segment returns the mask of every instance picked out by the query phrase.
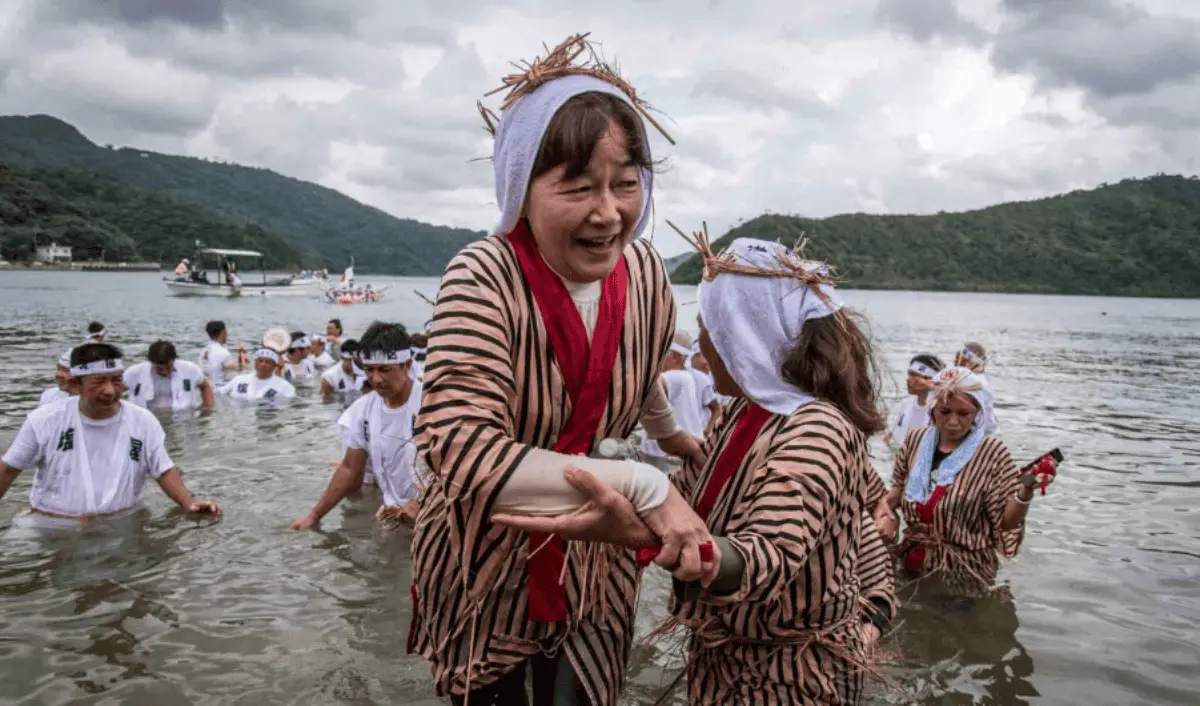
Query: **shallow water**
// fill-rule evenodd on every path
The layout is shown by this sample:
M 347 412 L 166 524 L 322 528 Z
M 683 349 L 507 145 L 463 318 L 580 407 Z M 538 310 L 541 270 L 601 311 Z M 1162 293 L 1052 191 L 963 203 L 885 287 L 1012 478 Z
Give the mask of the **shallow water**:
M 895 400 L 909 354 L 926 350 L 950 356 L 964 339 L 980 340 L 991 350 L 1000 433 L 1020 461 L 1059 445 L 1068 458 L 1050 495 L 1035 499 L 1022 556 L 1001 571 L 1012 595 L 961 606 L 921 595 L 908 602 L 887 649 L 900 655 L 887 673 L 925 704 L 1199 704 L 1200 615 L 1200 301 L 849 291 L 846 299 L 869 315 Z M 372 520 L 377 500 L 368 495 L 334 510 L 317 533 L 293 534 L 286 525 L 305 513 L 324 487 L 338 445 L 333 425 L 340 408 L 309 396 L 282 410 L 253 410 L 222 403 L 210 417 L 167 421 L 168 447 L 196 496 L 221 501 L 228 512 L 221 520 L 187 518 L 151 487 L 146 510 L 82 531 L 20 527 L 31 473 L 18 479 L 0 507 L 0 703 L 224 704 L 433 703 L 425 663 L 405 655 L 409 578 L 407 530 L 383 533 Z M 380 304 L 338 307 L 313 299 L 218 301 L 166 298 L 158 276 L 145 274 L 0 272 L 0 442 L 6 447 L 42 389 L 51 384 L 55 356 L 81 339 L 87 320 L 100 319 L 131 358 L 141 356 L 152 339 L 169 338 L 191 359 L 204 341 L 203 322 L 221 317 L 235 337 L 255 340 L 267 326 L 321 330 L 330 316 L 341 316 L 349 335 L 358 335 L 374 317 L 420 327 L 431 311 L 411 290 L 434 296 L 436 281 L 367 277 L 394 285 Z M 652 645 L 635 646 L 625 702 L 650 703 L 675 676 L 675 660 Z M 645 632 L 662 614 L 668 583 L 652 571 L 645 583 L 638 626 Z M 903 704 L 902 694 L 877 685 L 872 701 Z M 887 478 L 891 452 L 877 444 L 875 460 Z M 679 320 L 691 325 L 696 307 L 686 305 Z M 692 302 L 695 290 L 681 286 L 678 300 Z

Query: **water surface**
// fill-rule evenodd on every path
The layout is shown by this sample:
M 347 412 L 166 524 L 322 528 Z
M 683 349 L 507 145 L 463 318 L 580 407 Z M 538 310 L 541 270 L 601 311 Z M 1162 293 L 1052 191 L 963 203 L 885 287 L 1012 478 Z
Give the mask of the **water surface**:
M 923 350 L 949 357 L 965 339 L 980 340 L 991 352 L 1000 433 L 1020 462 L 1058 445 L 1069 457 L 1051 494 L 1033 501 L 1023 552 L 1000 573 L 1011 595 L 963 606 L 918 595 L 907 603 L 888 649 L 899 655 L 887 673 L 925 704 L 1200 704 L 1200 632 L 1200 301 L 848 291 L 846 299 L 868 315 L 888 378 L 889 403 L 898 400 L 908 355 Z M 31 473 L 18 479 L 0 506 L 0 702 L 35 704 L 434 704 L 426 664 L 403 653 L 408 624 L 409 534 L 376 529 L 372 496 L 344 503 L 324 520 L 320 533 L 293 533 L 286 525 L 308 511 L 329 478 L 328 461 L 339 453 L 334 421 L 341 408 L 310 395 L 283 409 L 253 410 L 222 403 L 212 416 L 167 422 L 168 448 L 196 496 L 222 502 L 228 514 L 219 521 L 185 517 L 153 486 L 145 510 L 92 530 L 40 533 L 9 525 L 25 508 Z M 363 281 L 394 285 L 379 304 L 339 307 L 318 299 L 214 300 L 168 298 L 159 277 L 153 274 L 4 272 L 0 277 L 0 440 L 6 448 L 43 388 L 51 385 L 56 355 L 81 340 L 88 320 L 100 319 L 129 358 L 140 357 L 155 338 L 172 339 L 185 357 L 195 358 L 207 319 L 223 318 L 233 338 L 255 340 L 268 325 L 321 332 L 328 317 L 340 316 L 352 337 L 377 317 L 420 329 L 431 310 L 412 290 L 434 296 L 436 280 L 369 277 Z M 676 674 L 677 661 L 657 646 L 638 643 L 634 650 L 626 703 L 652 703 Z M 643 587 L 639 626 L 645 632 L 662 617 L 668 583 L 652 569 Z M 901 694 L 876 686 L 873 703 L 905 703 Z M 891 452 L 877 443 L 873 455 L 887 479 Z M 694 329 L 695 305 L 681 306 L 680 322 Z M 694 301 L 694 288 L 679 287 L 678 301 Z

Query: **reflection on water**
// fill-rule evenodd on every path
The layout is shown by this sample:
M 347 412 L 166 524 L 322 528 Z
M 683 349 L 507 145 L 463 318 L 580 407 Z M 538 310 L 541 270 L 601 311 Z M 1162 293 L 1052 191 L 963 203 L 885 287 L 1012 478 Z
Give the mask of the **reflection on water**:
M 908 356 L 922 350 L 949 356 L 965 340 L 980 340 L 991 352 L 1000 432 L 1018 460 L 1031 459 L 1058 445 L 1069 457 L 1049 495 L 1035 499 L 1021 556 L 1000 571 L 1010 593 L 964 603 L 940 600 L 924 588 L 905 598 L 897 632 L 884 645 L 898 655 L 886 672 L 923 704 L 1196 704 L 1200 581 L 1200 302 L 849 291 L 846 299 L 869 315 L 882 360 L 894 375 L 886 390 L 890 402 L 898 401 Z M 318 498 L 339 448 L 334 422 L 344 405 L 320 402 L 312 390 L 285 409 L 242 407 L 220 400 L 212 416 L 164 417 L 169 451 L 197 496 L 221 501 L 228 514 L 218 522 L 179 514 L 155 487 L 147 489 L 147 510 L 83 528 L 31 528 L 20 519 L 31 479 L 19 477 L 0 509 L 0 703 L 221 704 L 434 703 L 425 663 L 403 653 L 408 627 L 409 531 L 381 531 L 373 520 L 379 497 L 368 491 L 328 515 L 320 532 L 296 534 L 286 528 Z M 207 319 L 224 319 L 233 339 L 252 341 L 268 326 L 321 331 L 327 318 L 341 316 L 350 335 L 358 335 L 376 317 L 421 327 L 430 311 L 411 291 L 436 292 L 434 280 L 397 280 L 380 304 L 339 307 L 312 300 L 207 301 L 165 298 L 158 278 L 145 274 L 0 272 L 0 443 L 7 445 L 43 387 L 52 384 L 54 357 L 81 339 L 87 320 L 102 320 L 130 358 L 138 358 L 156 337 L 172 338 L 187 358 L 199 351 Z M 678 656 L 638 640 L 632 652 L 625 704 L 653 703 L 679 671 Z M 652 569 L 644 583 L 637 626 L 643 636 L 662 618 L 670 584 Z M 906 703 L 897 691 L 875 684 L 871 703 Z M 876 441 L 872 455 L 885 478 L 890 477 L 891 452 Z M 694 304 L 681 309 L 681 324 L 695 321 Z M 679 301 L 695 301 L 694 290 L 680 287 Z

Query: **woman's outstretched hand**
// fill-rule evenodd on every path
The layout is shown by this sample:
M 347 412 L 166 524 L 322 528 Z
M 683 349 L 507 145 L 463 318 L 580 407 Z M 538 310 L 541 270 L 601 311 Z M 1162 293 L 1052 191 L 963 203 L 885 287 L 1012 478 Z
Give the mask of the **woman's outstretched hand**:
M 628 499 L 587 471 L 569 465 L 563 475 L 569 483 L 582 493 L 586 500 L 582 506 L 567 514 L 556 516 L 534 516 L 505 513 L 493 514 L 491 522 L 524 531 L 558 535 L 565 539 L 602 542 L 633 548 L 657 546 L 660 540 L 639 516 Z

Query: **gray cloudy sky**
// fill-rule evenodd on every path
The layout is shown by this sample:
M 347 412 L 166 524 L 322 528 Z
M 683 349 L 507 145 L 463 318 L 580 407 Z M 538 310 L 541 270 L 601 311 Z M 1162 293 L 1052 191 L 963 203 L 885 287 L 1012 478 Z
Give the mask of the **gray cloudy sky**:
M 590 31 L 644 97 L 666 114 L 677 146 L 656 142 L 656 156 L 670 160 L 658 183 L 656 244 L 669 255 L 686 247 L 661 223 L 664 217 L 690 228 L 705 219 L 714 234 L 765 211 L 821 216 L 844 212 L 903 213 L 966 209 L 1159 172 L 1200 173 L 1200 2 L 1189 0 L 616 0 L 590 4 L 530 0 L 0 0 L 0 114 L 50 113 L 72 122 L 94 141 L 240 162 L 323 183 L 394 214 L 444 224 L 490 229 L 496 217 L 489 162 L 470 161 L 491 151 L 473 102 L 498 84 L 510 61 L 530 58 L 574 31 Z

